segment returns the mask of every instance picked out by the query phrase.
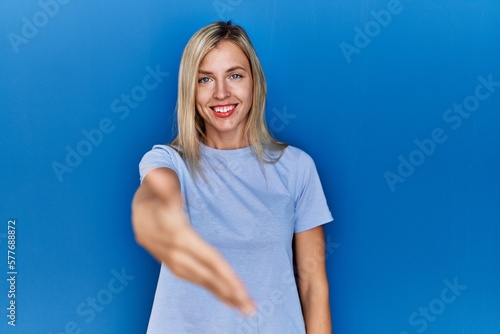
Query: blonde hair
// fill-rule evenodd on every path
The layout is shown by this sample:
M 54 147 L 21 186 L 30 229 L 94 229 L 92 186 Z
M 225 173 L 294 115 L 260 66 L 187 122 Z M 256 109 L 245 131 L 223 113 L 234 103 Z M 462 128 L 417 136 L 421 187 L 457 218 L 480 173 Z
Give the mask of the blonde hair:
M 230 41 L 239 46 L 249 60 L 253 79 L 253 91 L 252 106 L 249 113 L 244 134 L 253 151 L 261 163 L 274 163 L 278 161 L 284 149 L 287 145 L 276 140 L 270 134 L 265 121 L 266 87 L 265 77 L 259 59 L 249 38 L 243 28 L 229 22 L 216 22 L 206 26 L 195 33 L 185 47 L 180 64 L 178 81 L 177 120 L 178 134 L 171 144 L 178 149 L 192 173 L 201 172 L 200 165 L 200 142 L 205 136 L 205 128 L 204 121 L 196 110 L 195 102 L 196 86 L 199 67 L 206 54 L 217 46 L 219 42 L 225 40 Z

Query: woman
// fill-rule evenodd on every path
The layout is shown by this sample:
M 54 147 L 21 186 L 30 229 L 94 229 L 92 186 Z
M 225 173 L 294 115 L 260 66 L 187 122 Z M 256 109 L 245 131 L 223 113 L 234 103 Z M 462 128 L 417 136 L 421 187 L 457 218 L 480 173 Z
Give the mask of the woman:
M 171 145 L 157 145 L 144 156 L 140 164 L 141 184 L 133 200 L 133 225 L 137 241 L 162 263 L 161 270 L 147 333 L 263 333 L 268 334 L 287 333 L 331 334 L 331 324 L 324 252 L 324 237 L 322 225 L 332 220 L 313 161 L 307 154 L 298 149 L 279 142 L 270 136 L 264 118 L 266 91 L 265 79 L 259 60 L 247 35 L 241 27 L 228 23 L 218 22 L 202 28 L 189 40 L 180 63 L 177 113 L 178 135 Z

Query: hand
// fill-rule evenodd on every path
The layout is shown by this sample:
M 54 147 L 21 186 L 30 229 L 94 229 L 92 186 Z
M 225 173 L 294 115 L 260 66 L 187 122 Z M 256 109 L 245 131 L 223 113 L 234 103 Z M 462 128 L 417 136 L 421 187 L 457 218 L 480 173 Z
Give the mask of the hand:
M 243 284 L 226 261 L 217 250 L 207 243 L 192 229 L 186 216 L 182 210 L 172 205 L 169 207 L 154 201 L 147 201 L 134 206 L 133 223 L 137 241 L 159 261 L 166 265 L 171 271 L 176 276 L 204 287 L 210 291 L 224 303 L 239 310 L 242 314 L 249 315 L 255 313 L 255 305 L 249 296 Z

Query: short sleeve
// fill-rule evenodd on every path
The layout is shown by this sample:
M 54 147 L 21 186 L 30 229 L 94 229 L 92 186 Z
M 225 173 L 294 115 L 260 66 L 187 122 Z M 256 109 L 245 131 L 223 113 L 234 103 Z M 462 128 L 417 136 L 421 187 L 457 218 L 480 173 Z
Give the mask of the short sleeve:
M 169 168 L 173 170 L 178 174 L 177 162 L 177 158 L 178 154 L 174 149 L 168 146 L 164 145 L 155 145 L 151 150 L 144 155 L 139 164 L 140 181 L 143 182 L 145 176 L 151 171 L 158 168 Z
M 298 160 L 296 173 L 295 196 L 295 233 L 302 232 L 324 224 L 334 220 L 329 209 L 327 203 L 317 170 L 313 160 L 307 153 L 301 152 Z

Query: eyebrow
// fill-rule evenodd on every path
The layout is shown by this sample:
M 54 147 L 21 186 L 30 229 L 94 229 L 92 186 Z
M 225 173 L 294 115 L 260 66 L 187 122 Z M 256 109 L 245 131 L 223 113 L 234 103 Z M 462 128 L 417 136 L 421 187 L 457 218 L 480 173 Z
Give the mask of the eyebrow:
M 226 70 L 226 73 L 232 72 L 236 70 L 242 70 L 246 72 L 247 72 L 245 68 L 241 66 L 234 66 Z M 213 75 L 213 73 L 209 71 L 203 70 L 200 69 L 198 73 L 200 74 L 207 75 Z

